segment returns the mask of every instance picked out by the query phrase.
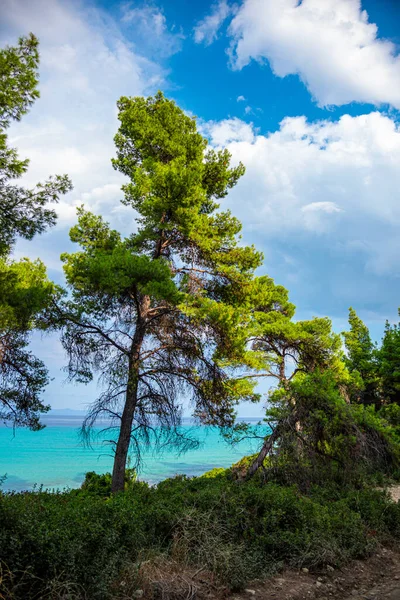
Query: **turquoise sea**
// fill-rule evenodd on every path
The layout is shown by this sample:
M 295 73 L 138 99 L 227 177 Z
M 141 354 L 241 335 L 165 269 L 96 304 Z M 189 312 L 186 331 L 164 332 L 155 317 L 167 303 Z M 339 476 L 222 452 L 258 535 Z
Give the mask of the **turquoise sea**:
M 28 490 L 41 485 L 47 489 L 71 487 L 75 488 L 81 486 L 86 471 L 95 471 L 100 474 L 111 470 L 112 463 L 111 447 L 101 440 L 110 439 L 110 433 L 100 434 L 89 449 L 80 441 L 79 430 L 82 420 L 81 416 L 47 416 L 41 420 L 46 424 L 46 428 L 36 433 L 25 429 L 16 429 L 0 426 L 0 476 L 7 476 L 1 487 L 5 491 L 13 490 L 17 491 Z M 233 447 L 224 440 L 216 428 L 195 426 L 189 422 L 183 424 L 182 429 L 200 441 L 200 447 L 179 456 L 175 452 L 166 450 L 160 455 L 155 456 L 150 452 L 143 453 L 143 464 L 139 474 L 140 479 L 153 483 L 178 474 L 185 474 L 189 476 L 199 475 L 215 467 L 228 467 L 245 455 L 256 452 L 260 444 L 259 440 L 246 440 Z

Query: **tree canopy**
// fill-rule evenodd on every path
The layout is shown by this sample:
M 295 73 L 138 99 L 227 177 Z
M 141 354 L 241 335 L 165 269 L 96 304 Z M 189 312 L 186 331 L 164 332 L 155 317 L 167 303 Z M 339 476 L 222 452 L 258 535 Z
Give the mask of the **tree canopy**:
M 387 404 L 396 404 L 400 406 L 400 325 L 386 322 L 384 334 L 381 346 L 378 352 L 378 374 L 381 380 L 381 392 L 383 402 Z
M 380 404 L 379 396 L 377 370 L 377 350 L 371 339 L 368 328 L 358 316 L 353 308 L 349 308 L 349 331 L 343 332 L 343 336 L 347 353 L 344 358 L 345 364 L 354 377 L 359 377 L 359 391 L 355 400 L 363 404 L 368 405 L 374 404 L 378 409 Z
M 6 130 L 13 121 L 19 121 L 39 96 L 38 86 L 38 68 L 39 64 L 38 39 L 31 33 L 28 37 L 21 37 L 17 46 L 0 49 L 0 216 L 0 255 L 9 253 L 18 235 L 31 240 L 35 234 L 44 232 L 46 228 L 55 224 L 56 216 L 55 210 L 46 206 L 50 202 L 56 202 L 60 194 L 64 194 L 71 189 L 71 184 L 67 176 L 57 176 L 37 185 L 35 189 L 29 190 L 12 182 L 27 172 L 30 160 L 19 158 L 16 149 L 8 146 Z
M 48 380 L 47 370 L 44 364 L 29 351 L 29 332 L 39 325 L 41 313 L 49 304 L 57 289 L 47 278 L 45 266 L 41 261 L 12 261 L 11 253 L 18 235 L 29 240 L 56 222 L 56 212 L 47 204 L 57 201 L 58 197 L 71 189 L 71 184 L 67 176 L 57 176 L 31 190 L 14 183 L 28 170 L 29 160 L 20 160 L 16 149 L 9 147 L 6 131 L 12 121 L 19 121 L 39 96 L 37 87 L 39 58 L 37 38 L 31 34 L 20 38 L 17 46 L 0 49 L 0 293 L 0 419 L 18 425 L 23 425 L 36 429 L 40 428 L 39 413 L 49 409 L 40 401 L 40 396 Z
M 117 155 L 112 164 L 130 179 L 123 187 L 125 195 L 123 202 L 137 211 L 137 231 L 124 239 L 100 218 L 81 209 L 77 226 L 72 228 L 70 238 L 81 245 L 81 252 L 62 255 L 72 298 L 59 305 L 55 317 L 64 324 L 63 343 L 70 357 L 69 370 L 71 378 L 88 381 L 98 372 L 106 386 L 85 423 L 90 427 L 101 412 L 111 415 L 119 424 L 114 463 L 113 490 L 121 489 L 128 451 L 132 444 L 138 455 L 140 442 L 154 440 L 154 434 L 169 436 L 169 442 L 185 446 L 188 442 L 178 432 L 184 397 L 192 399 L 194 415 L 203 422 L 228 426 L 234 422 L 234 407 L 240 399 L 259 399 L 254 392 L 255 380 L 234 376 L 237 363 L 246 359 L 246 337 L 240 321 L 257 296 L 271 311 L 276 310 L 278 292 L 270 278 L 257 279 L 253 271 L 261 264 L 262 256 L 254 247 L 240 245 L 240 222 L 227 211 L 219 211 L 218 200 L 224 197 L 244 172 L 243 166 L 231 167 L 229 152 L 212 150 L 197 130 L 195 121 L 160 93 L 150 98 L 121 98 L 118 104 L 121 125 L 115 139 Z

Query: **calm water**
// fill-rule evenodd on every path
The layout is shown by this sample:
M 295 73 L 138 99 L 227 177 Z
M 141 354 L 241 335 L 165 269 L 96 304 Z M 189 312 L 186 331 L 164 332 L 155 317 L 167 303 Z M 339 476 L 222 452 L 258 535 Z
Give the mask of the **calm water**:
M 2 490 L 30 490 L 35 484 L 50 488 L 79 487 L 83 480 L 85 472 L 92 471 L 99 473 L 111 471 L 112 465 L 111 447 L 104 445 L 100 439 L 93 443 L 92 448 L 83 447 L 79 437 L 79 429 L 82 418 L 78 416 L 61 416 L 53 417 L 49 416 L 42 420 L 48 425 L 42 431 L 34 432 L 23 429 L 13 430 L 4 426 L 0 428 L 0 476 L 7 474 L 6 480 L 2 486 Z M 225 442 L 216 429 L 209 427 L 201 427 L 185 424 L 182 428 L 201 441 L 200 448 L 178 456 L 173 451 L 164 451 L 162 455 L 155 456 L 148 452 L 144 456 L 143 466 L 139 474 L 140 479 L 153 483 L 176 474 L 199 475 L 215 467 L 228 467 L 245 455 L 256 452 L 259 442 L 246 440 L 234 447 Z M 109 432 L 105 437 L 111 438 Z

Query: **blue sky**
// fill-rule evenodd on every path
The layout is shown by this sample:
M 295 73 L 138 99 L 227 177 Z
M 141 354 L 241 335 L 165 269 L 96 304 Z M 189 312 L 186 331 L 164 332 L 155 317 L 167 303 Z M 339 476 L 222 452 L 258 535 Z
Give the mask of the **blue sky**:
M 0 24 L 0 43 L 14 43 L 18 36 L 33 31 L 41 41 L 40 98 L 25 119 L 11 128 L 10 139 L 31 162 L 25 183 L 31 185 L 53 173 L 69 173 L 75 189 L 60 202 L 58 226 L 31 242 L 19 242 L 14 255 L 43 258 L 54 280 L 63 282 L 59 254 L 72 248 L 67 232 L 76 219 L 75 210 L 82 202 L 93 211 L 103 215 L 125 234 L 134 228 L 134 215 L 120 204 L 122 176 L 112 170 L 110 159 L 114 155 L 113 136 L 117 130 L 116 101 L 121 95 L 145 95 L 161 89 L 187 111 L 197 116 L 201 129 L 215 147 L 228 146 L 235 162 L 241 160 L 247 167 L 245 176 L 223 204 L 242 220 L 244 242 L 253 243 L 265 253 L 264 271 L 288 288 L 299 318 L 329 315 L 337 332 L 346 327 L 347 309 L 352 305 L 369 325 L 373 336 L 379 340 L 385 319 L 396 320 L 400 297 L 400 124 L 400 2 L 393 0 L 216 0 L 155 0 L 151 2 L 89 2 L 65 0 L 2 0 Z M 62 385 L 64 357 L 56 337 L 35 338 L 33 348 L 46 361 L 54 378 L 45 395 L 54 407 L 78 407 L 94 398 L 96 389 Z M 242 415 L 251 412 L 243 406 Z

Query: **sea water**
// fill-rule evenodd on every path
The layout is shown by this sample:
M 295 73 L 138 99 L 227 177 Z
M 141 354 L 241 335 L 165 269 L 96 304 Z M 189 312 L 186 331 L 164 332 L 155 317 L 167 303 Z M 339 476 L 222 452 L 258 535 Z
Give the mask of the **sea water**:
M 45 489 L 79 488 L 87 471 L 94 471 L 100 474 L 111 471 L 113 459 L 111 446 L 104 441 L 111 438 L 110 432 L 100 433 L 101 424 L 90 448 L 84 445 L 79 434 L 82 416 L 46 416 L 41 420 L 47 425 L 43 430 L 35 432 L 24 429 L 14 429 L 0 425 L 0 477 L 7 475 L 0 488 L 6 491 L 15 491 L 30 490 L 40 485 Z M 143 459 L 138 478 L 153 484 L 163 479 L 180 474 L 196 476 L 217 467 L 228 467 L 244 456 L 256 452 L 260 445 L 260 439 L 246 439 L 234 446 L 225 441 L 217 428 L 206 426 L 198 426 L 186 421 L 182 426 L 182 431 L 199 441 L 199 447 L 179 455 L 168 446 L 156 454 L 150 451 L 142 450 Z

